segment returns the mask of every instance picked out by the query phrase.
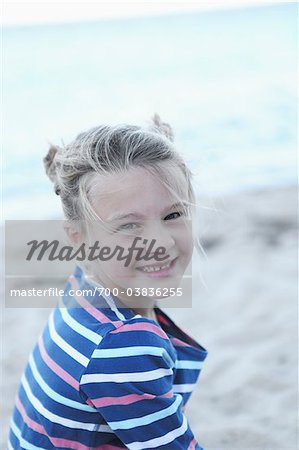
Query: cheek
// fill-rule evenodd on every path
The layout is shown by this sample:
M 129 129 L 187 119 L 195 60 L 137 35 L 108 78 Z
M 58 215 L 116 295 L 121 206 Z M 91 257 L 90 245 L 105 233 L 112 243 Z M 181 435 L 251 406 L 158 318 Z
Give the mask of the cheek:
M 132 267 L 132 263 L 131 263 L 127 266 L 125 266 L 125 260 L 120 261 L 116 260 L 112 260 L 114 261 L 110 261 L 109 267 L 107 267 L 107 269 L 106 276 L 107 276 L 111 279 L 112 279 L 115 284 L 121 286 L 131 286 L 131 284 L 135 282 L 134 281 L 136 274 L 135 275 L 136 270 Z
M 125 277 L 128 276 L 128 273 L 133 271 L 136 263 L 135 260 L 135 251 L 131 258 L 125 258 L 128 256 L 130 247 L 132 247 L 133 242 L 136 237 L 128 236 L 120 236 L 110 239 L 109 246 L 112 252 L 117 249 L 116 254 L 110 259 L 108 261 L 102 262 L 103 266 L 103 270 L 108 274 L 121 277 Z
M 195 237 L 193 235 L 192 231 L 192 227 L 190 223 L 186 224 L 188 225 L 183 225 L 179 227 L 176 231 L 176 237 L 175 235 L 176 244 L 179 249 L 181 254 L 187 256 L 191 256 L 193 251 L 194 245 L 194 241 Z

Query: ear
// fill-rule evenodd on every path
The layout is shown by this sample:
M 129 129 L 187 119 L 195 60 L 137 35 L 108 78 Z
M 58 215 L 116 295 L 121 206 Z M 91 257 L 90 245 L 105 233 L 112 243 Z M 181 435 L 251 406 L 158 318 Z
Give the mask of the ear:
M 67 221 L 65 221 L 63 225 L 65 231 L 70 241 L 74 244 L 78 244 L 82 242 L 83 240 L 83 236 L 82 234 L 75 225 Z

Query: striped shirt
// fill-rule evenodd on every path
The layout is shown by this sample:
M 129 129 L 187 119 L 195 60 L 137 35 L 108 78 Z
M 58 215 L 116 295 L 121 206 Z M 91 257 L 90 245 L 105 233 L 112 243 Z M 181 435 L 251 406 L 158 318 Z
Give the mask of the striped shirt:
M 159 308 L 154 308 L 159 323 L 135 313 L 132 309 L 127 308 L 114 296 L 107 297 L 96 290 L 92 295 L 71 295 L 71 291 L 83 290 L 91 292 L 93 286 L 78 266 L 68 281 L 63 298 L 51 314 L 45 328 L 30 356 L 20 384 L 10 425 L 8 446 L 9 450 L 29 449 L 91 449 L 114 450 L 127 447 L 132 450 L 154 449 L 175 450 L 201 450 L 182 410 L 195 386 L 207 351 L 185 333 Z

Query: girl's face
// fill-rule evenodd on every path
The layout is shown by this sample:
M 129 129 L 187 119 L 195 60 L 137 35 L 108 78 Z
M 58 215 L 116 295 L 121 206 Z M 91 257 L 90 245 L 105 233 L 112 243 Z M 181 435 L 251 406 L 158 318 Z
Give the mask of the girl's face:
M 177 288 L 180 284 L 183 275 L 191 259 L 194 245 L 192 233 L 191 217 L 185 213 L 178 201 L 158 179 L 142 168 L 135 168 L 121 174 L 110 174 L 104 177 L 96 174 L 93 186 L 93 207 L 97 215 L 101 218 L 105 225 L 105 229 L 101 228 L 96 237 L 100 247 L 109 247 L 113 253 L 117 247 L 123 248 L 123 256 L 128 255 L 135 239 L 135 247 L 139 248 L 139 258 L 147 254 L 148 259 L 137 260 L 137 250 L 131 253 L 131 261 L 119 260 L 116 254 L 111 260 L 95 262 L 94 273 L 97 279 L 103 286 L 111 288 L 116 287 L 122 294 L 117 296 L 123 300 L 127 299 L 126 288 L 155 288 Z M 178 168 L 173 170 L 173 174 L 181 188 L 180 200 L 188 202 L 188 187 L 182 171 Z M 153 256 L 158 247 L 162 248 L 159 255 Z M 154 298 L 158 298 L 157 294 L 154 290 Z

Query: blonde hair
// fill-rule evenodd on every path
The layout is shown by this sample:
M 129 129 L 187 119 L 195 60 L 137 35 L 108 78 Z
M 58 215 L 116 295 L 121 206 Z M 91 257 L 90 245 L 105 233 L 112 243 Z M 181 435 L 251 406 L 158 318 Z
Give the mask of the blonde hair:
M 61 197 L 62 206 L 66 219 L 73 221 L 99 219 L 92 206 L 92 196 L 93 176 L 99 174 L 121 173 L 130 169 L 140 167 L 159 177 L 160 181 L 180 200 L 179 192 L 182 188 L 173 173 L 172 168 L 180 168 L 186 180 L 188 191 L 188 203 L 195 207 L 195 197 L 192 185 L 192 174 L 181 156 L 175 148 L 173 131 L 170 125 L 162 121 L 159 115 L 155 114 L 147 127 L 124 124 L 112 125 L 101 125 L 79 134 L 70 144 L 63 146 L 51 145 L 47 154 L 43 161 L 47 175 L 54 184 L 54 191 Z

